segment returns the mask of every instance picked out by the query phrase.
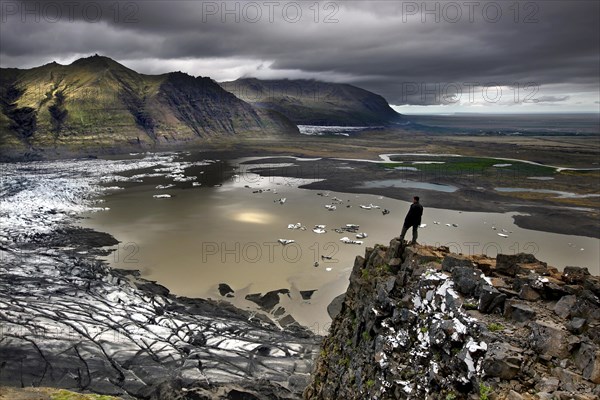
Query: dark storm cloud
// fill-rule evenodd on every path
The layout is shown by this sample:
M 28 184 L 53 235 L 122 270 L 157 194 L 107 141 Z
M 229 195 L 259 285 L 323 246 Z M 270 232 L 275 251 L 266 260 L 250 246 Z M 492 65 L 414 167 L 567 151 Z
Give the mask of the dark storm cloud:
M 79 2 L 3 1 L 1 10 L 0 61 L 3 66 L 32 66 L 53 60 L 88 54 L 99 53 L 121 60 L 140 61 L 136 66 L 144 72 L 143 59 L 164 60 L 166 65 L 175 60 L 211 59 L 244 59 L 269 62 L 271 70 L 289 70 L 291 75 L 303 73 L 313 76 L 334 76 L 382 94 L 393 104 L 438 104 L 442 94 L 451 96 L 459 87 L 466 91 L 473 84 L 506 86 L 535 84 L 560 86 L 562 92 L 550 95 L 548 102 L 569 101 L 569 92 L 598 89 L 600 1 L 540 1 L 423 2 L 397 1 L 342 1 L 322 2 L 315 8 L 313 2 L 160 1 L 118 2 Z
M 542 96 L 538 98 L 537 97 L 538 102 L 554 103 L 559 102 L 563 102 L 569 99 L 571 97 L 569 96 Z

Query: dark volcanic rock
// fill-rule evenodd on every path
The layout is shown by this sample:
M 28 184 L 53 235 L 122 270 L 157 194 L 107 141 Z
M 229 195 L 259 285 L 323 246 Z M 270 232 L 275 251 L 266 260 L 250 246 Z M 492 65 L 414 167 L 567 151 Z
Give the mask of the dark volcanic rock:
M 521 288 L 519 292 L 519 298 L 530 301 L 536 301 L 540 299 L 541 297 L 539 293 L 528 284 L 524 284 Z
M 567 341 L 568 333 L 564 331 L 561 327 L 550 322 L 542 321 L 536 321 L 531 324 L 531 336 L 530 336 L 532 347 L 541 354 L 556 357 L 563 358 L 569 356 L 569 349 Z
M 70 227 L 64 227 L 54 231 L 49 234 L 36 234 L 29 243 L 22 245 L 26 248 L 31 248 L 40 246 L 52 248 L 73 247 L 83 250 L 88 250 L 103 247 L 117 245 L 119 242 L 110 234 L 103 232 L 99 232 L 88 228 Z
M 343 303 L 346 296 L 346 292 L 334 298 L 331 302 L 327 307 L 328 315 L 333 319 L 341 312 Z
M 449 254 L 444 257 L 442 264 L 442 270 L 447 272 L 451 272 L 456 267 L 462 267 L 473 268 L 474 264 L 472 260 L 464 256 L 456 254 Z
M 574 359 L 575 365 L 581 370 L 583 377 L 597 384 L 600 384 L 600 347 L 594 344 L 588 343 L 582 343 L 579 349 L 575 354 Z
M 562 297 L 556 304 L 554 308 L 555 313 L 562 318 L 566 318 L 570 316 L 571 310 L 577 301 L 577 297 L 573 295 L 568 295 Z
M 587 323 L 586 319 L 582 318 L 575 317 L 568 323 L 567 328 L 570 332 L 575 334 L 579 334 L 583 333 Z
M 486 282 L 481 276 L 482 272 L 478 270 L 471 267 L 456 267 L 452 269 L 452 277 L 456 285 L 456 289 L 461 293 L 465 295 L 471 296 L 479 292 L 480 286 Z
M 218 286 L 218 290 L 221 296 L 233 297 L 234 290 L 228 285 L 224 283 L 220 283 Z
M 566 266 L 563 271 L 562 277 L 563 281 L 569 284 L 582 284 L 590 274 L 587 268 L 578 267 L 572 266 Z
M 280 300 L 279 295 L 282 294 L 289 296 L 290 292 L 288 289 L 281 289 L 277 290 L 271 291 L 263 295 L 259 293 L 257 294 L 250 294 L 246 295 L 246 299 L 255 303 L 264 310 L 270 311 L 278 304 Z
M 170 292 L 167 288 L 155 282 L 148 281 L 146 282 L 136 282 L 135 284 L 138 289 L 145 292 L 155 295 L 168 296 Z
M 544 266 L 545 264 L 538 261 L 533 255 L 524 253 L 520 253 L 515 255 L 498 254 L 496 260 L 496 270 L 501 273 L 511 276 L 515 275 L 521 271 L 521 266 L 525 264 L 530 264 L 534 265 L 536 264 Z
M 510 345 L 506 343 L 494 343 L 489 347 L 483 362 L 483 369 L 486 376 L 493 377 L 498 377 L 502 379 L 512 379 L 519 373 L 523 359 L 522 354 L 523 350 Z
M 491 313 L 496 312 L 503 313 L 505 301 L 506 301 L 506 295 L 502 293 L 495 288 L 488 285 L 484 285 L 481 289 L 479 300 L 478 310 L 484 313 Z
M 379 399 L 383 400 L 429 398 L 433 400 L 482 398 L 488 387 L 487 398 L 503 400 L 565 399 L 590 400 L 600 393 L 600 387 L 595 383 L 600 343 L 600 324 L 594 319 L 600 309 L 599 298 L 586 286 L 595 287 L 596 281 L 584 273 L 571 284 L 567 284 L 555 269 L 529 255 L 501 256 L 497 262 L 484 256 L 450 255 L 447 249 L 424 246 L 396 247 L 394 239 L 388 248 L 380 245 L 365 250 L 365 257 L 356 257 L 348 289 L 339 313 L 335 312 L 329 335 L 324 341 L 312 382 L 304 393 L 304 399 Z M 375 268 L 398 258 L 397 268 Z M 475 265 L 481 265 L 492 275 L 485 277 Z M 476 311 L 474 306 L 475 298 L 479 301 Z M 495 268 L 499 261 L 501 272 Z
M 505 304 L 504 317 L 512 320 L 516 322 L 525 322 L 529 321 L 534 318 L 535 318 L 536 314 L 535 310 L 533 308 L 522 302 L 514 300 L 508 300 Z
M 308 290 L 304 291 L 300 291 L 301 296 L 303 300 L 309 300 L 313 297 L 311 296 L 318 290 Z

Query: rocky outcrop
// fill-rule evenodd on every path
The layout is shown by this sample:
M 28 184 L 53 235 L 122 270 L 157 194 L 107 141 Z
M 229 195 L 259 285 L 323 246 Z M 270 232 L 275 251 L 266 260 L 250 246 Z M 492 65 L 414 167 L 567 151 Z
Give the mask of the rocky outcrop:
M 367 248 L 364 256 L 357 256 L 343 304 L 332 324 L 330 334 L 324 341 L 311 383 L 304 393 L 305 399 L 560 399 L 597 399 L 600 394 L 600 304 L 599 277 L 591 276 L 586 268 L 568 267 L 561 272 L 528 254 L 500 255 L 496 258 L 451 254 L 445 247 L 405 246 L 395 239 L 389 245 Z

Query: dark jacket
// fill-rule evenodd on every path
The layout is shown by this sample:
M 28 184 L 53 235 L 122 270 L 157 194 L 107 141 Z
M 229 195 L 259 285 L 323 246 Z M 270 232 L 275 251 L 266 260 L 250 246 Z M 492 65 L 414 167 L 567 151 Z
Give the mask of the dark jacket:
M 420 225 L 421 223 L 421 219 L 423 212 L 423 208 L 421 204 L 417 203 L 413 203 L 410 207 L 409 211 L 405 219 L 404 224 L 405 226 L 409 226 Z

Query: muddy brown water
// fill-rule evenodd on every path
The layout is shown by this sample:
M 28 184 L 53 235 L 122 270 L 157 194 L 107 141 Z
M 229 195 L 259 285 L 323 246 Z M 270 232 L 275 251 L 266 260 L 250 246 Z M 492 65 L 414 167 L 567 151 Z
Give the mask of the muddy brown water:
M 186 174 L 197 175 L 201 186 L 192 186 L 191 182 L 176 183 L 175 187 L 164 190 L 157 190 L 156 185 L 174 183 L 164 178 L 149 178 L 140 183 L 123 185 L 126 189 L 108 191 L 103 199 L 108 211 L 86 214 L 80 225 L 111 233 L 121 242 L 107 259 L 112 267 L 141 270 L 145 278 L 157 281 L 178 295 L 219 299 L 218 285 L 225 282 L 235 290 L 234 297 L 226 299 L 241 308 L 256 309 L 256 305 L 244 299 L 246 295 L 285 288 L 290 290 L 290 296 L 282 295 L 280 304 L 298 321 L 318 333 L 326 334 L 330 319 L 325 309 L 333 298 L 345 291 L 355 256 L 364 253 L 364 248 L 378 243 L 387 244 L 391 238 L 398 235 L 410 203 L 373 195 L 361 195 L 333 192 L 319 192 L 297 187 L 310 181 L 296 178 L 261 177 L 248 170 L 236 171 L 239 162 L 220 161 L 209 166 L 187 170 Z M 449 246 L 452 251 L 468 254 L 483 253 L 494 256 L 498 253 L 528 252 L 558 268 L 568 265 L 587 266 L 594 275 L 600 275 L 600 240 L 592 238 L 534 231 L 520 228 L 513 223 L 512 214 L 465 212 L 429 208 L 426 203 L 422 222 L 428 225 L 419 230 L 419 243 Z M 357 239 L 354 233 L 337 233 L 333 229 L 356 223 L 369 237 Z M 339 239 L 345 236 L 365 242 L 360 245 L 342 243 Z M 310 299 L 304 301 L 299 291 L 316 290 Z M 326 234 L 313 233 L 314 225 L 325 225 Z M 299 223 L 307 229 L 288 229 L 288 225 Z M 277 239 L 295 240 L 292 244 L 282 245 Z M 158 194 L 171 194 L 171 198 L 153 198 Z M 379 208 L 364 209 L 359 206 L 372 204 Z M 336 211 L 329 211 L 324 205 L 336 205 Z M 382 209 L 388 209 L 391 213 L 384 215 Z

